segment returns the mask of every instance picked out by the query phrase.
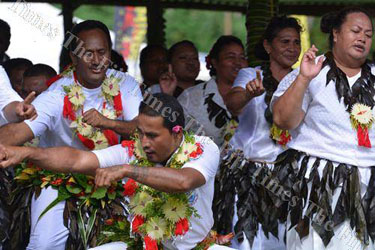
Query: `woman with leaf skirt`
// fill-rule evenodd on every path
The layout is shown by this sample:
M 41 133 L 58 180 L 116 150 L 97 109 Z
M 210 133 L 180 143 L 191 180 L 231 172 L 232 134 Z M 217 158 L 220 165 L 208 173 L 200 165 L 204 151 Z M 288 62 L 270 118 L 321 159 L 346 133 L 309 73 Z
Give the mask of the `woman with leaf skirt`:
M 215 212 L 215 221 L 218 232 L 222 234 L 234 231 L 236 236 L 232 243 L 239 249 L 285 249 L 283 237 L 285 229 L 282 223 L 286 221 L 286 204 L 276 196 L 278 184 L 272 182 L 272 170 L 278 161 L 277 156 L 285 150 L 285 146 L 291 137 L 288 131 L 279 130 L 273 123 L 270 103 L 272 96 L 278 85 L 280 80 L 292 70 L 291 66 L 297 62 L 301 50 L 300 41 L 300 33 L 302 28 L 296 19 L 283 16 L 272 18 L 269 23 L 262 38 L 255 49 L 256 56 L 265 61 L 261 66 L 254 68 L 245 68 L 240 71 L 228 96 L 227 106 L 233 115 L 239 115 L 239 125 L 235 134 L 230 142 L 221 165 L 217 178 L 219 183 L 216 187 L 213 208 Z M 273 209 L 276 204 L 280 209 Z
M 284 153 L 285 159 L 283 168 L 279 168 L 277 175 L 290 199 L 288 213 L 287 249 L 341 249 L 374 249 L 375 229 L 374 225 L 375 211 L 375 151 L 371 144 L 375 142 L 375 133 L 371 126 L 374 120 L 375 68 L 373 64 L 366 60 L 371 47 L 374 28 L 369 14 L 363 9 L 354 7 L 344 9 L 338 12 L 325 15 L 321 21 L 321 30 L 329 35 L 330 51 L 321 56 L 315 56 L 318 50 L 314 45 L 304 54 L 300 68 L 287 75 L 280 84 L 272 99 L 274 123 L 284 129 L 296 129 L 298 133 L 287 146 L 291 149 Z
M 237 123 L 236 118 L 231 115 L 225 104 L 227 100 L 228 94 L 239 71 L 243 68 L 247 67 L 247 63 L 244 52 L 244 46 L 239 38 L 232 36 L 221 36 L 215 43 L 206 58 L 207 65 L 206 66 L 210 71 L 211 79 L 208 81 L 187 89 L 178 97 L 178 100 L 184 108 L 187 124 L 185 128 L 195 133 L 201 133 L 212 138 L 216 144 L 220 147 L 233 136 Z

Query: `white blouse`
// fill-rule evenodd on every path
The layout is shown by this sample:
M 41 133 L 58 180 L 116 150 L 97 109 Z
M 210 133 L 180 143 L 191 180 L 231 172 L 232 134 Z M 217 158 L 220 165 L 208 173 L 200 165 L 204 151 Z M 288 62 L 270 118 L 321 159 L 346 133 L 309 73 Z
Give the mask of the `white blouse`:
M 248 104 L 244 108 L 239 118 L 239 125 L 230 143 L 234 148 L 243 150 L 245 157 L 251 160 L 256 161 L 272 162 L 276 160 L 277 156 L 284 151 L 283 147 L 273 141 L 270 137 L 270 125 L 266 120 L 264 115 L 267 107 L 265 100 L 265 93 L 250 100 Z M 260 70 L 260 67 L 253 68 L 249 68 L 241 69 L 234 83 L 233 87 L 241 87 L 245 89 L 248 82 L 256 78 L 256 70 Z M 261 70 L 261 76 L 263 80 L 263 73 Z
M 369 137 L 373 147 L 369 148 L 358 146 L 357 131 L 351 127 L 350 115 L 346 110 L 342 97 L 339 102 L 336 91 L 335 84 L 332 80 L 327 86 L 326 83 L 326 76 L 330 66 L 326 66 L 320 72 L 309 84 L 304 96 L 302 107 L 305 113 L 304 119 L 296 130 L 297 134 L 294 137 L 288 144 L 289 147 L 306 153 L 313 156 L 327 159 L 336 162 L 348 164 L 363 167 L 375 166 L 375 136 L 374 125 L 369 131 Z M 279 85 L 271 101 L 271 105 L 284 93 L 297 77 L 300 70 L 296 69 L 285 77 Z M 355 76 L 347 79 L 351 87 L 361 75 L 360 73 Z M 375 73 L 375 67 L 372 67 L 370 72 Z

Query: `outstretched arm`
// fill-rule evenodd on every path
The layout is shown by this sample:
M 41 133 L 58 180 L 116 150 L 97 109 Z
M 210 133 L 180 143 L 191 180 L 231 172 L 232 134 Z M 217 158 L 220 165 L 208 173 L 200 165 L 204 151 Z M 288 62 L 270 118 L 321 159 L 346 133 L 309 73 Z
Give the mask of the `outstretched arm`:
M 68 147 L 43 148 L 23 147 L 6 146 L 0 145 L 0 167 L 5 168 L 20 163 L 24 160 L 29 160 L 39 167 L 48 170 L 64 173 L 80 173 L 94 175 L 96 170 L 99 166 L 98 158 L 92 152 L 80 150 Z
M 175 169 L 166 167 L 144 167 L 128 165 L 122 165 L 124 166 L 119 166 L 107 168 L 100 168 L 96 170 L 96 176 L 95 181 L 97 186 L 110 186 L 113 181 L 117 181 L 127 177 L 158 190 L 170 193 L 178 193 L 187 192 L 205 184 L 206 181 L 203 175 L 197 170 L 190 168 Z
M 34 107 L 31 103 L 35 98 L 35 92 L 32 92 L 22 102 L 16 101 L 10 103 L 4 107 L 3 112 L 5 117 L 8 122 L 20 122 L 24 120 L 29 119 L 33 120 L 38 116 Z

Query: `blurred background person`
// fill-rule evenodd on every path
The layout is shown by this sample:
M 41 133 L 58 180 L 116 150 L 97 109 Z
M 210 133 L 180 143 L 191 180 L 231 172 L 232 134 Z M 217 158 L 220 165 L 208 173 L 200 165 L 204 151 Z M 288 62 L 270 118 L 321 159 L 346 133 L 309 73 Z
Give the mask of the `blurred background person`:
M 22 97 L 25 98 L 30 92 L 34 91 L 37 97 L 41 93 L 48 88 L 48 80 L 56 76 L 57 72 L 51 67 L 45 64 L 35 64 L 27 69 L 24 73 L 23 77 L 22 88 Z
M 3 20 L 0 19 L 0 61 L 0 65 L 1 65 L 6 61 L 10 59 L 6 52 L 8 50 L 10 43 L 11 34 L 11 30 L 9 24 Z
M 7 61 L 3 64 L 3 66 L 10 80 L 13 89 L 21 96 L 22 96 L 22 89 L 23 75 L 26 70 L 33 65 L 31 61 L 25 58 L 15 58 Z

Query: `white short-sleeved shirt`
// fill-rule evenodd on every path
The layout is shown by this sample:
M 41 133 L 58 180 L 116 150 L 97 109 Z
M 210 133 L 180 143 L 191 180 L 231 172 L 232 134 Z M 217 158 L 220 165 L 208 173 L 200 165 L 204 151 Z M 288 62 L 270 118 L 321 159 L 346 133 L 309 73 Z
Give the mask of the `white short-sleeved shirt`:
M 215 78 L 211 78 L 209 81 L 198 84 L 183 91 L 177 99 L 183 107 L 185 116 L 186 126 L 187 129 L 195 133 L 199 133 L 203 131 L 205 136 L 210 136 L 220 148 L 224 142 L 224 138 L 226 130 L 226 125 L 231 119 L 231 115 L 224 103 L 224 101 L 219 92 Z
M 270 137 L 270 126 L 264 116 L 267 105 L 265 102 L 265 93 L 250 100 L 244 108 L 239 117 L 239 124 L 235 133 L 230 143 L 234 148 L 243 150 L 245 157 L 254 161 L 260 161 L 271 162 L 275 161 L 278 155 L 284 150 L 280 145 L 275 143 Z M 263 80 L 263 73 L 260 69 L 260 67 L 252 68 L 248 67 L 240 70 L 235 80 L 233 87 L 240 87 L 246 89 L 246 84 L 250 81 L 256 78 L 256 72 L 257 70 L 261 71 L 261 76 Z
M 320 72 L 309 84 L 304 96 L 302 107 L 305 113 L 305 117 L 297 129 L 297 135 L 288 143 L 288 147 L 305 152 L 310 155 L 327 159 L 333 161 L 363 167 L 375 166 L 375 136 L 374 125 L 369 131 L 369 137 L 373 147 L 369 148 L 358 146 L 357 133 L 351 126 L 350 115 L 346 110 L 343 100 L 343 98 L 339 101 L 336 91 L 335 84 L 332 80 L 327 86 L 326 83 L 326 76 L 330 68 L 326 65 Z M 296 69 L 285 77 L 281 82 L 272 99 L 272 105 L 284 93 L 297 77 L 299 71 Z M 360 76 L 360 73 L 348 79 L 351 87 Z M 372 67 L 370 72 L 375 73 L 375 67 Z
M 7 121 L 4 114 L 3 113 L 3 109 L 10 103 L 16 101 L 23 101 L 23 100 L 17 93 L 17 92 L 12 89 L 9 79 L 7 74 L 2 66 L 0 66 L 0 125 L 3 125 L 7 123 Z
M 219 149 L 213 141 L 207 137 L 199 136 L 195 136 L 196 142 L 201 142 L 203 149 L 203 154 L 198 159 L 190 161 L 183 166 L 183 168 L 192 168 L 200 172 L 204 177 L 206 181 L 204 185 L 189 192 L 189 202 L 197 211 L 201 218 L 197 218 L 192 216 L 190 220 L 192 228 L 181 238 L 179 237 L 174 240 L 168 240 L 162 244 L 168 249 L 188 250 L 193 248 L 207 236 L 213 225 L 212 205 L 214 190 L 214 181 L 219 162 Z M 98 158 L 101 168 L 130 163 L 134 158 L 129 158 L 127 148 L 124 148 L 120 145 L 116 145 L 105 149 L 93 151 L 93 152 Z
M 43 147 L 70 146 L 81 149 L 88 150 L 77 137 L 73 136 L 72 131 L 70 127 L 71 121 L 63 117 L 64 98 L 66 94 L 63 89 L 63 86 L 68 86 L 72 84 L 74 80 L 71 74 L 60 79 L 54 83 L 45 91 L 36 98 L 33 103 L 38 113 L 38 117 L 33 121 L 25 121 L 32 131 L 35 137 L 41 136 L 40 146 Z M 129 75 L 118 71 L 108 70 L 107 73 L 108 77 L 111 73 L 115 73 L 117 77 L 122 79 L 119 84 L 122 98 L 123 114 L 119 119 L 124 120 L 131 120 L 138 115 L 138 110 L 142 97 L 139 86 L 135 79 Z M 92 108 L 101 111 L 105 100 L 101 95 L 101 87 L 93 89 L 89 89 L 82 87 L 83 93 L 86 99 L 83 108 L 83 112 L 87 111 Z M 107 109 L 110 108 L 107 104 Z

